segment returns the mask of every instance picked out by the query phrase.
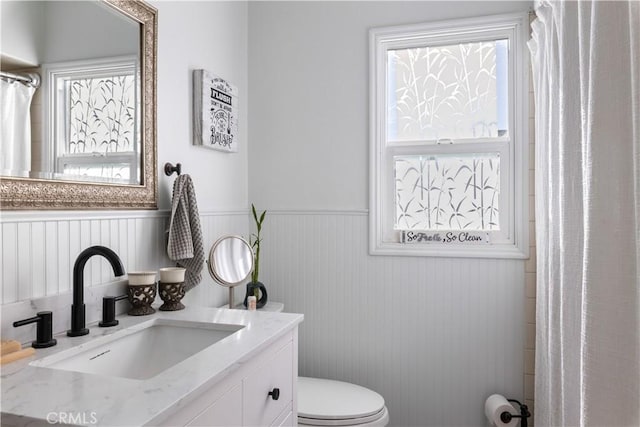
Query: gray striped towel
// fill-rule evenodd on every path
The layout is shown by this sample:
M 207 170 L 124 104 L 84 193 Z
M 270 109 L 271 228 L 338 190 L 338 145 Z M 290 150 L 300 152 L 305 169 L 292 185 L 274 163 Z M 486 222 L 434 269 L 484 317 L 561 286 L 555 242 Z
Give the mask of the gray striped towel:
M 200 283 L 202 279 L 202 271 L 204 263 L 204 250 L 203 239 L 194 186 L 190 176 L 186 174 L 177 176 L 173 188 L 173 196 L 168 241 L 167 252 L 170 259 L 176 261 L 178 265 L 186 268 L 185 281 L 185 290 L 188 291 Z

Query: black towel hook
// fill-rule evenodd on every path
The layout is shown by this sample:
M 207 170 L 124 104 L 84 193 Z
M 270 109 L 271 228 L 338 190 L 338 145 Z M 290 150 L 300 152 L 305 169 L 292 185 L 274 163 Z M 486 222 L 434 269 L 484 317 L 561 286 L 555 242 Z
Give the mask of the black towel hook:
M 175 166 L 169 162 L 165 163 L 164 168 L 165 175 L 170 176 L 175 172 L 179 175 L 181 174 L 181 163 L 177 163 Z

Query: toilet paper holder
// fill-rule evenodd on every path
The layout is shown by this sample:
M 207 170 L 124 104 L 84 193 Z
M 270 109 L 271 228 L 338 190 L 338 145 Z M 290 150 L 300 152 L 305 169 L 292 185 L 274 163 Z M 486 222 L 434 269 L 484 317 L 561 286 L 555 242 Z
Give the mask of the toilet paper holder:
M 515 415 L 507 411 L 501 413 L 500 418 L 503 423 L 508 423 L 514 418 L 521 418 L 521 427 L 528 427 L 528 422 L 527 420 L 531 415 L 527 405 L 521 403 L 517 400 L 513 399 L 507 399 L 507 401 L 513 403 L 517 404 L 520 409 L 520 415 Z

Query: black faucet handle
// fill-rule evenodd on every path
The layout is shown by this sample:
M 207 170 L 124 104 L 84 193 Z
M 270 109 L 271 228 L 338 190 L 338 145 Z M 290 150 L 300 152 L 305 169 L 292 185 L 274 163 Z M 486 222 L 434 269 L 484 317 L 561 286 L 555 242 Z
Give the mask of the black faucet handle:
M 30 318 L 14 322 L 12 326 L 18 327 L 33 323 L 36 323 L 36 341 L 32 341 L 32 348 L 44 348 L 54 346 L 57 344 L 57 340 L 53 339 L 52 326 L 52 311 L 43 311 L 38 313 L 35 317 Z
M 115 305 L 117 301 L 122 300 L 127 298 L 129 296 L 127 294 L 115 297 L 113 296 L 107 296 L 103 297 L 102 321 L 98 323 L 100 327 L 112 327 L 118 325 L 119 321 L 115 319 L 116 313 Z

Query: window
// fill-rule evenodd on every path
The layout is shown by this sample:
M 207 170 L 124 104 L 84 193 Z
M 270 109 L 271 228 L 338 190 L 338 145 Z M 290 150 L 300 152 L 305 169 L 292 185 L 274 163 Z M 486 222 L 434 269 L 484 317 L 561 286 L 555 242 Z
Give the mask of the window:
M 524 46 L 527 18 L 524 14 L 496 16 L 409 26 L 373 29 L 370 33 L 371 131 L 371 175 L 370 248 L 372 254 L 524 258 L 527 254 L 528 152 L 527 110 L 528 102 L 528 71 Z
M 49 169 L 54 173 L 77 179 L 88 177 L 113 182 L 138 184 L 142 177 L 137 163 L 140 155 L 139 118 L 136 114 L 139 98 L 137 85 L 137 61 L 133 56 L 47 65 L 47 80 L 49 95 L 49 102 L 57 107 L 49 118 L 48 136 L 51 140 L 49 158 Z

